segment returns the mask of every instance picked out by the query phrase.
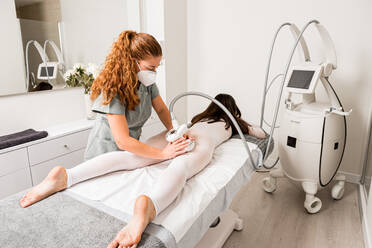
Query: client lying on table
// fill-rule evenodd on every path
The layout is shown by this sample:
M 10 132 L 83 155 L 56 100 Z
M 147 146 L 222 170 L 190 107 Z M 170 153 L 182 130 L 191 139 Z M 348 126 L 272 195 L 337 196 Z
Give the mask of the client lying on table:
M 182 190 L 187 180 L 202 170 L 211 161 L 215 148 L 228 139 L 237 132 L 228 116 L 216 104 L 211 103 L 205 111 L 193 117 L 192 121 L 192 126 L 188 131 L 187 135 L 195 140 L 196 144 L 195 149 L 189 152 L 172 159 L 169 164 L 150 191 L 140 196 L 136 199 L 132 218 L 126 226 L 120 231 L 112 242 L 107 246 L 111 248 L 122 247 L 136 247 L 140 240 L 143 232 L 148 224 L 163 210 L 173 201 Z M 142 157 L 126 151 L 115 151 L 103 154 L 82 163 L 71 169 L 66 169 L 60 166 L 53 168 L 45 179 L 38 185 L 33 188 L 21 199 L 20 203 L 22 207 L 26 207 L 47 197 L 56 192 L 60 191 L 85 180 L 115 171 L 124 170 L 132 170 L 155 164 L 163 160 Z M 258 127 L 254 127 L 241 119 L 241 113 L 232 96 L 225 94 L 219 94 L 215 98 L 223 104 L 231 113 L 235 118 L 243 132 L 260 138 L 264 138 L 266 133 Z M 150 145 L 162 149 L 168 145 L 165 136 L 165 131 L 152 137 L 145 142 Z M 174 142 L 185 143 L 185 139 L 182 138 Z

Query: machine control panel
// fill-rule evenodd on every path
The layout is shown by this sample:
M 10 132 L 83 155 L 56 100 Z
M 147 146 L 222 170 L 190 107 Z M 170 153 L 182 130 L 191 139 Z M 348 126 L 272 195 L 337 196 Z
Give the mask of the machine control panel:
M 293 66 L 286 86 L 287 91 L 294 93 L 303 94 L 313 94 L 316 86 L 319 79 L 322 74 L 323 66 L 311 63 L 305 63 L 305 64 Z

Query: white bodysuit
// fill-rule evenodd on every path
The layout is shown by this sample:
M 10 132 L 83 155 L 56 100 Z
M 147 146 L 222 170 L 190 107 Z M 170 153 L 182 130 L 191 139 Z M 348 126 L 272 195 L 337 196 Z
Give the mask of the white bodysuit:
M 188 130 L 188 134 L 195 139 L 196 144 L 194 150 L 170 160 L 168 166 L 157 180 L 149 192 L 145 194 L 152 199 L 157 215 L 169 205 L 177 196 L 183 188 L 187 180 L 203 169 L 211 160 L 216 147 L 231 137 L 231 128 L 225 130 L 225 122 L 217 122 L 209 124 L 206 122 L 198 122 Z M 142 157 L 126 151 L 115 151 L 103 154 L 93 158 L 67 171 L 68 178 L 67 183 L 67 187 L 71 187 L 72 185 L 88 179 L 112 172 L 122 170 L 132 170 L 140 168 L 164 161 L 164 160 Z M 160 149 L 163 149 L 167 144 L 164 131 L 146 140 L 144 143 Z

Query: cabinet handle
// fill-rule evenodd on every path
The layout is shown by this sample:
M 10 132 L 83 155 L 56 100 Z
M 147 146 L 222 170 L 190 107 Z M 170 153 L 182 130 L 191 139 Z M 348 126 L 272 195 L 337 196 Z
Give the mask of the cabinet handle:
M 69 148 L 68 145 L 65 144 L 64 146 L 67 150 Z

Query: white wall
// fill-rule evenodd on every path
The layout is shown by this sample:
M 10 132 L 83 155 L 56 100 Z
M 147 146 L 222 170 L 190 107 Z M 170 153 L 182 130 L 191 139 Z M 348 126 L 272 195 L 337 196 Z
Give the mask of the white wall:
M 372 71 L 369 67 L 372 63 L 372 34 L 370 30 L 372 2 L 367 0 L 350 1 L 346 0 L 336 0 L 324 1 L 320 0 L 308 1 L 283 0 L 279 1 L 250 1 L 206 0 L 202 1 L 194 0 L 189 0 L 187 8 L 188 16 L 187 22 L 188 90 L 198 90 L 214 95 L 220 92 L 226 92 L 232 94 L 236 99 L 243 113 L 244 118 L 253 123 L 258 123 L 265 69 L 270 46 L 275 31 L 280 24 L 287 21 L 296 23 L 300 28 L 308 21 L 315 18 L 325 25 L 334 41 L 338 57 L 338 68 L 330 78 L 346 109 L 354 108 L 352 115 L 348 120 L 348 143 L 341 169 L 352 173 L 360 174 L 362 165 L 367 121 L 371 106 L 370 96 L 372 88 Z M 285 65 L 287 59 L 289 48 L 293 41 L 289 33 L 284 32 L 279 39 L 275 61 L 274 72 L 280 71 Z M 315 55 L 315 59 L 320 60 L 321 50 L 318 40 L 311 37 L 318 37 L 312 27 L 305 36 L 308 41 L 311 53 Z M 188 102 L 188 112 L 189 118 L 206 105 L 200 105 L 201 100 Z M 274 101 L 269 99 L 268 106 L 272 108 Z
M 166 77 L 166 66 L 164 40 L 165 19 L 164 12 L 164 0 L 155 0 L 157 1 L 149 0 L 144 0 L 143 2 L 132 0 L 127 2 L 128 12 L 134 12 L 137 10 L 142 13 L 141 18 L 138 19 L 138 23 L 141 25 L 136 30 L 139 32 L 143 32 L 151 34 L 157 41 L 161 44 L 163 52 L 163 59 L 161 63 L 157 69 L 157 74 L 156 83 L 159 89 L 160 94 L 164 101 L 168 98 L 166 97 L 167 93 L 170 94 L 170 92 L 167 92 Z M 132 5 L 135 1 L 138 5 L 129 9 L 131 3 Z M 187 29 L 184 29 L 185 34 Z
M 56 125 L 62 124 L 71 121 L 82 119 L 86 117 L 83 89 L 81 88 L 74 88 L 69 89 L 50 91 L 34 92 L 26 94 L 7 96 L 0 97 L 0 114 L 1 118 L 0 131 L 0 136 L 30 128 L 38 130 Z
M 187 13 L 186 15 L 187 4 L 187 0 L 180 0 L 176 1 L 172 0 L 164 0 L 164 22 L 165 28 L 164 32 L 166 49 L 165 53 L 166 61 L 166 66 L 165 70 L 166 74 L 166 102 L 169 104 L 172 99 L 177 95 L 187 90 L 187 45 Z M 184 98 L 179 100 L 175 106 L 174 112 L 179 122 L 183 124 L 186 120 L 187 114 L 187 105 L 188 99 Z
M 164 39 L 164 26 L 165 22 L 164 9 L 165 1 L 168 1 L 166 0 L 145 0 L 142 8 L 143 16 L 142 24 L 143 28 L 143 32 L 149 33 L 153 36 L 159 41 L 163 41 Z
M 16 15 L 14 0 L 2 0 L 0 3 L 0 30 L 2 38 L 1 42 L 0 51 L 1 60 L 0 61 L 0 72 L 1 76 L 0 91 L 0 95 L 20 93 L 25 91 L 25 77 L 24 60 L 22 46 L 22 41 L 19 22 Z

